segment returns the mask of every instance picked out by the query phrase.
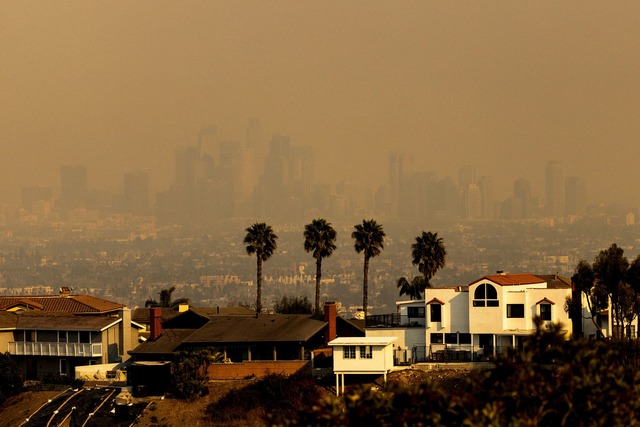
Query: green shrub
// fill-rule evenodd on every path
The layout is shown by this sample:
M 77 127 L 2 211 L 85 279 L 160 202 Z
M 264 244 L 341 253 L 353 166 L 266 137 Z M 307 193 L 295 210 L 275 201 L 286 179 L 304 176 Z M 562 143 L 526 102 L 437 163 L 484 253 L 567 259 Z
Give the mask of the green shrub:
M 350 390 L 344 397 L 328 396 L 312 404 L 301 407 L 291 415 L 276 413 L 270 420 L 273 425 L 346 426 L 372 426 L 421 425 L 440 426 L 461 425 L 506 426 L 616 426 L 636 425 L 640 417 L 640 375 L 630 357 L 622 353 L 619 345 L 608 341 L 565 341 L 559 326 L 554 324 L 548 331 L 540 327 L 521 351 L 512 350 L 498 356 L 492 369 L 472 371 L 457 392 L 449 392 L 431 381 L 413 387 L 390 384 L 386 389 L 376 390 L 365 386 Z

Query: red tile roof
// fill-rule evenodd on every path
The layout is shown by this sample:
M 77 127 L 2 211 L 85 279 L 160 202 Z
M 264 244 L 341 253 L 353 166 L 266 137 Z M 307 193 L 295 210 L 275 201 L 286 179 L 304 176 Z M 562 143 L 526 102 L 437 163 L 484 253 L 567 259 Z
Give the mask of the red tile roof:
M 57 296 L 19 296 L 15 297 L 9 296 L 0 296 L 0 310 L 6 310 L 13 307 L 21 305 L 25 305 L 33 309 L 48 312 L 63 312 L 81 314 L 85 313 L 88 314 L 105 313 L 117 311 L 125 307 L 125 305 L 87 295 L 72 295 L 65 297 Z
M 482 280 L 489 280 L 499 285 L 504 286 L 526 285 L 529 284 L 545 283 L 545 280 L 531 274 L 527 273 L 523 273 L 521 274 L 503 274 L 489 275 L 485 276 L 480 279 L 476 280 L 467 286 L 471 286 L 476 283 Z

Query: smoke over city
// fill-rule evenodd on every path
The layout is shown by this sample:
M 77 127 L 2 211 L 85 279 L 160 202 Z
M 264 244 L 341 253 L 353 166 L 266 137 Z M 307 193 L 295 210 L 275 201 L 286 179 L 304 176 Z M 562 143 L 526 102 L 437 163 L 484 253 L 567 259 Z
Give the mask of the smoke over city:
M 408 221 L 443 217 L 496 218 L 583 214 L 592 206 L 615 204 L 634 209 L 640 201 L 631 184 L 639 179 L 635 159 L 640 95 L 637 6 L 629 3 L 605 7 L 595 2 L 531 3 L 486 2 L 470 4 L 413 2 L 405 3 L 191 2 L 187 3 L 127 2 L 55 3 L 4 1 L 0 32 L 3 65 L 0 71 L 0 143 L 3 148 L 0 167 L 0 204 L 22 208 L 30 200 L 50 199 L 57 209 L 77 205 L 155 214 L 167 221 L 197 222 L 231 218 L 271 218 L 283 222 L 307 220 L 315 215 L 395 218 Z

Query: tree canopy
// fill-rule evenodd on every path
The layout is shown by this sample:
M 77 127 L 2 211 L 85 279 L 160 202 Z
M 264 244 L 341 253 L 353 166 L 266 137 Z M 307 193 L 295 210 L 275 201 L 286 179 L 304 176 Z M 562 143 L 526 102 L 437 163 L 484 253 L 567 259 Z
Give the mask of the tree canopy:
M 352 237 L 355 241 L 354 247 L 357 253 L 364 253 L 363 282 L 363 313 L 367 316 L 368 294 L 368 280 L 369 262 L 370 258 L 378 256 L 384 248 L 384 239 L 386 236 L 382 226 L 374 220 L 370 220 L 363 220 L 361 224 L 356 224 L 352 233 Z
M 256 299 L 256 313 L 260 313 L 262 309 L 261 297 L 262 285 L 262 266 L 263 262 L 268 260 L 273 254 L 277 247 L 277 236 L 269 225 L 265 223 L 255 223 L 246 229 L 246 234 L 243 242 L 246 246 L 246 251 L 248 255 L 256 255 L 257 264 L 256 271 L 257 292 Z
M 325 219 L 321 218 L 312 220 L 312 222 L 306 225 L 304 229 L 304 250 L 312 253 L 316 261 L 316 278 L 315 301 L 315 312 L 320 313 L 320 287 L 322 272 L 322 259 L 331 256 L 336 247 L 335 243 L 337 236 L 336 230 Z

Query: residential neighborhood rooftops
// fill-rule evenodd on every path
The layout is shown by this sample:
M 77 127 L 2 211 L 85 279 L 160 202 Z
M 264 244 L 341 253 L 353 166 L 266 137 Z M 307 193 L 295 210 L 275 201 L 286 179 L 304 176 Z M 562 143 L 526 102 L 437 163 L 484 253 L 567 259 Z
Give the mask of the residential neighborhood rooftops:
M 313 319 L 308 315 L 262 314 L 258 316 L 211 316 L 211 321 L 196 331 L 183 342 L 188 343 L 208 343 L 212 342 L 223 343 L 254 342 L 301 342 L 306 341 L 321 331 L 327 323 L 319 320 Z
M 103 316 L 82 316 L 70 314 L 50 314 L 41 312 L 36 315 L 32 314 L 16 314 L 17 320 L 16 329 L 49 330 L 80 330 L 101 331 L 123 320 L 117 317 Z
M 133 355 L 138 354 L 170 354 L 175 352 L 176 350 L 188 336 L 194 333 L 194 329 L 165 329 L 160 337 L 155 340 L 147 340 L 146 342 L 132 350 L 129 353 Z
M 0 296 L 0 311 L 13 310 L 21 308 L 25 310 L 37 310 L 47 312 L 64 312 L 80 314 L 94 314 L 114 312 L 120 310 L 125 307 L 125 305 L 87 295 L 50 295 L 46 296 Z

